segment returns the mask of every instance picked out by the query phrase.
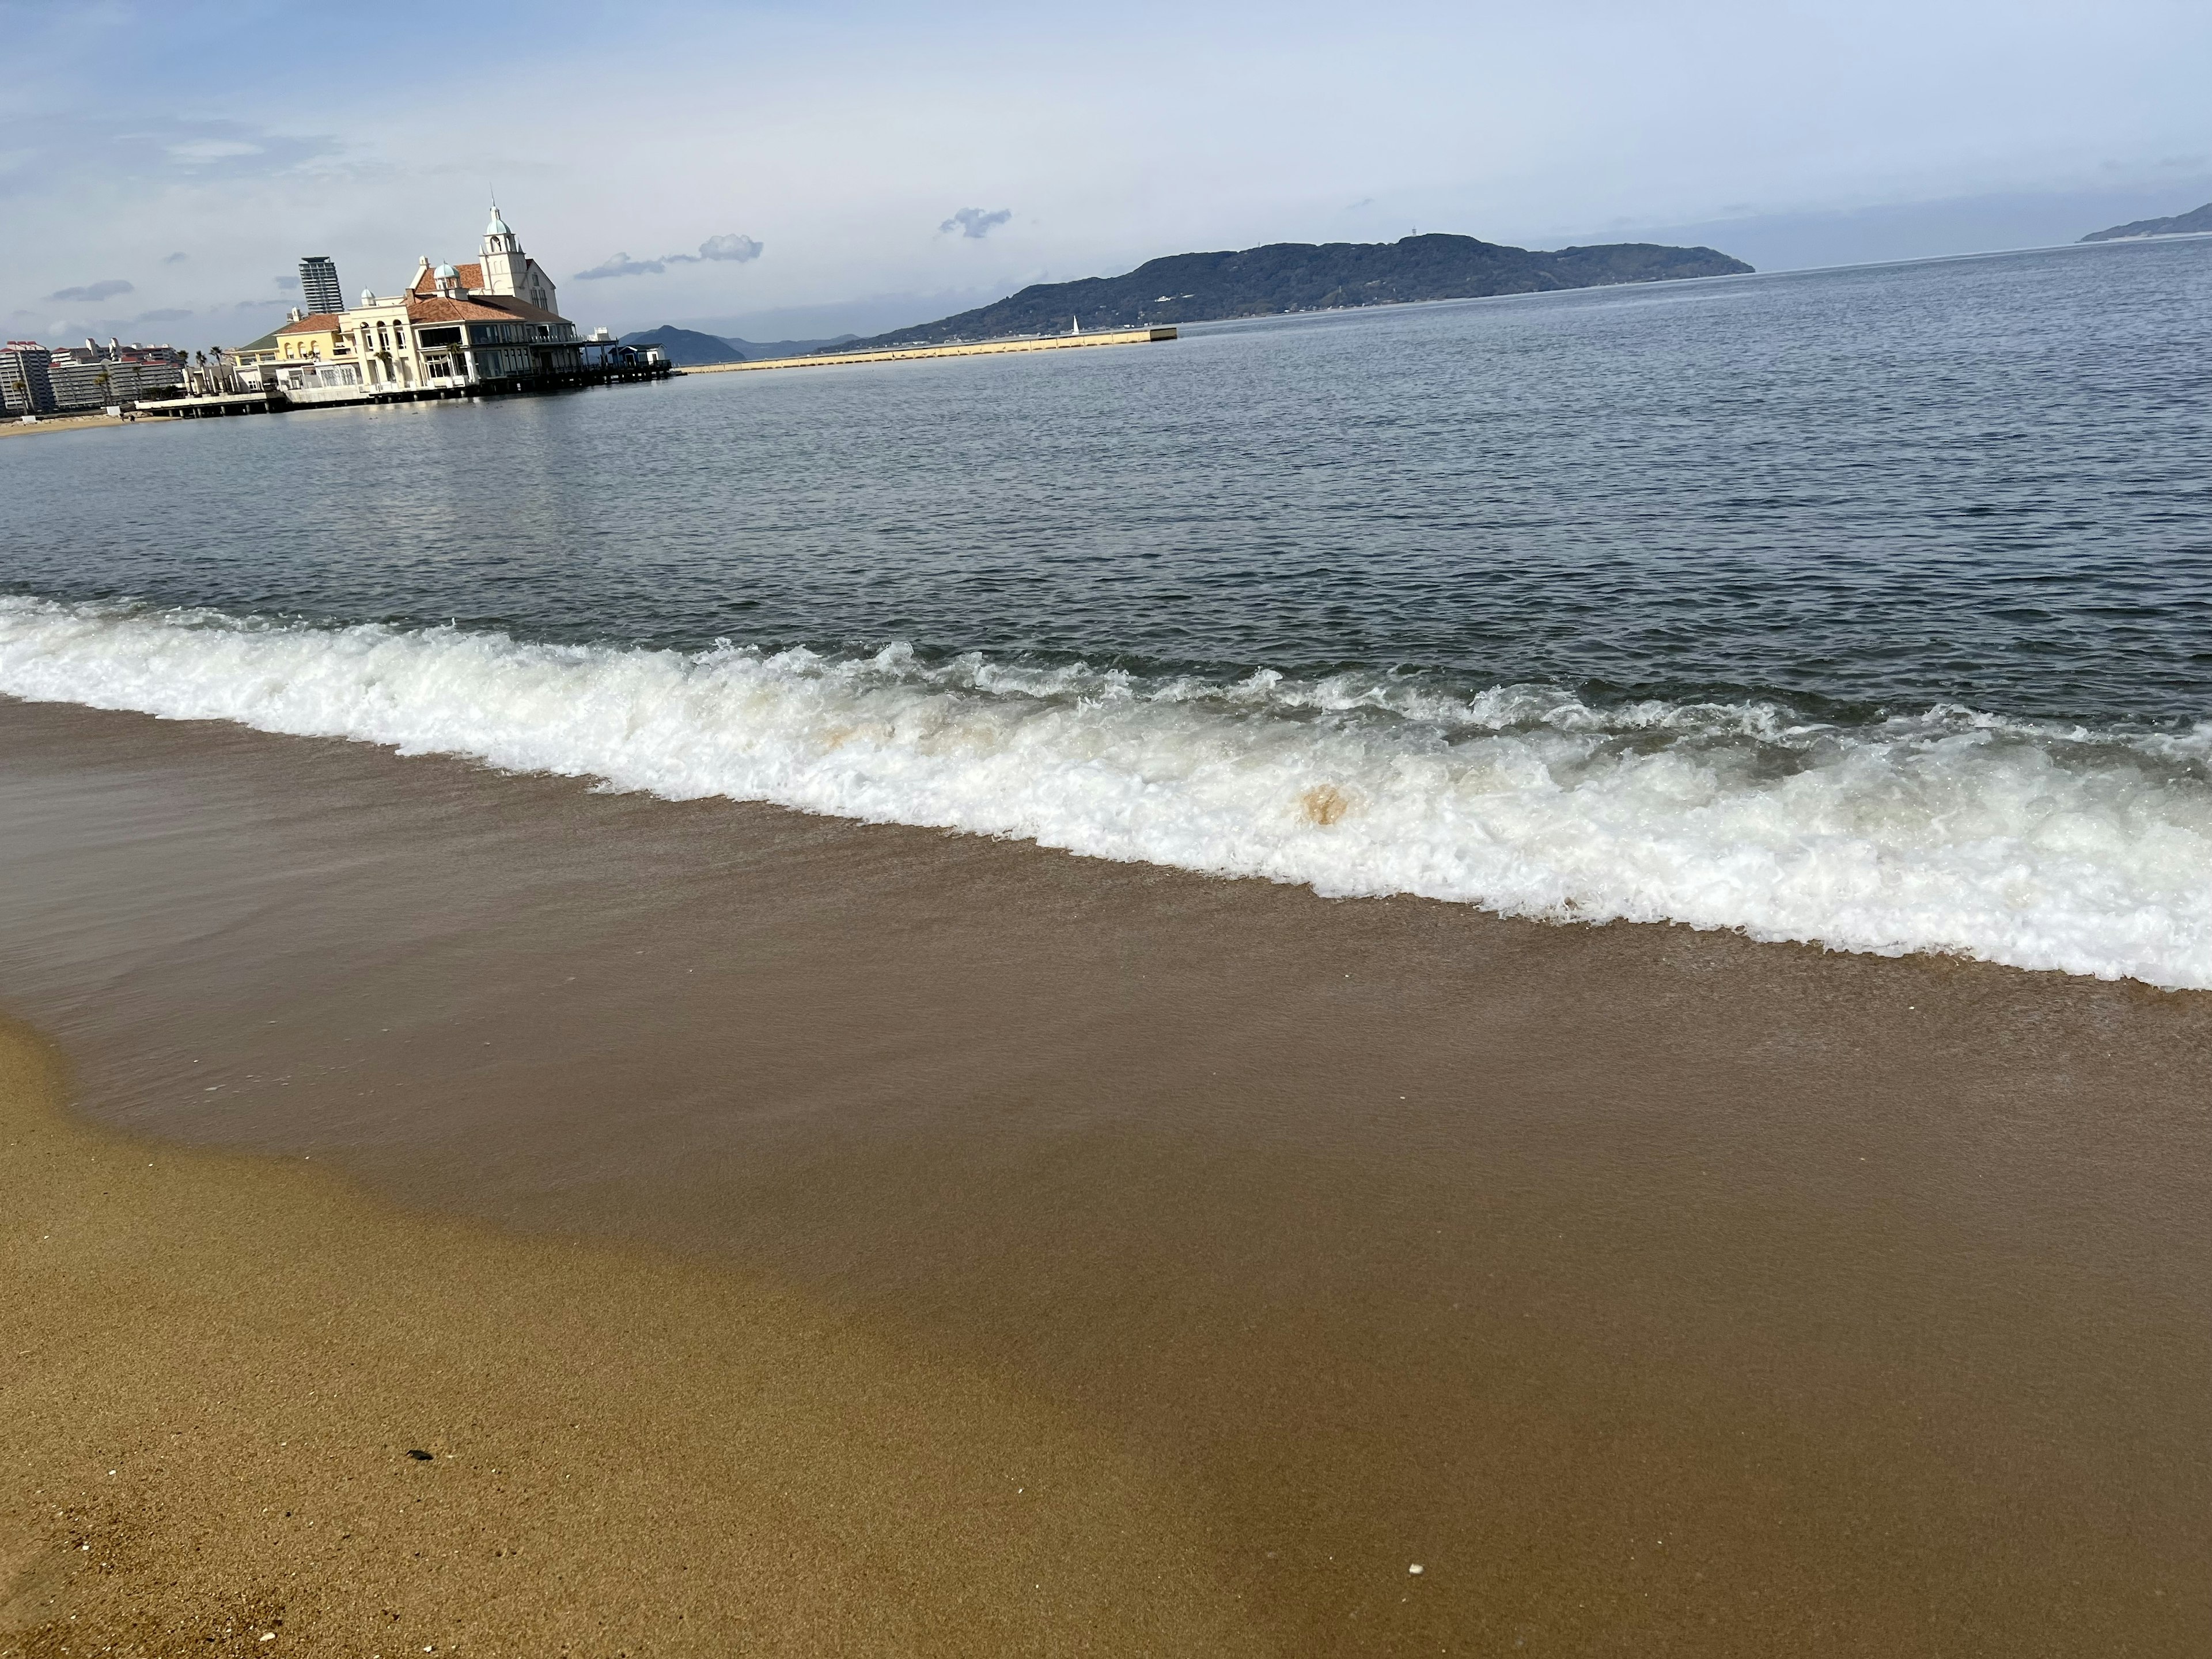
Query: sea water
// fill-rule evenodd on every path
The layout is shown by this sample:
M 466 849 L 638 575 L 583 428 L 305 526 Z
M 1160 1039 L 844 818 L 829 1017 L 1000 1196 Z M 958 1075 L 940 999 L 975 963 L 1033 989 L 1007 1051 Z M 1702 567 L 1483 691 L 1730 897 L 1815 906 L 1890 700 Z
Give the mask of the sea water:
M 459 754 L 678 798 L 721 795 L 852 817 L 1024 837 L 1081 853 L 1307 884 L 1325 895 L 1410 893 L 1558 921 L 1663 920 L 1867 951 L 1946 951 L 2023 967 L 2212 988 L 2212 240 L 1338 313 L 1194 329 L 1173 344 L 715 376 L 583 393 L 43 435 L 0 445 L 0 692 Z

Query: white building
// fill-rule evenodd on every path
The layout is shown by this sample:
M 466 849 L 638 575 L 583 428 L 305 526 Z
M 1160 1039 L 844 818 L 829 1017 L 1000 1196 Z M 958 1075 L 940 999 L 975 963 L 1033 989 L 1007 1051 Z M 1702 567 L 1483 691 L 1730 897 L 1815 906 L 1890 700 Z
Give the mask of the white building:
M 297 402 L 343 402 L 483 388 L 512 389 L 580 373 L 583 357 L 574 325 L 556 313 L 555 285 L 542 267 L 527 255 L 494 204 L 477 263 L 433 266 L 426 254 L 405 292 L 386 297 L 364 291 L 359 304 L 341 313 L 296 317 L 276 332 L 273 383 Z

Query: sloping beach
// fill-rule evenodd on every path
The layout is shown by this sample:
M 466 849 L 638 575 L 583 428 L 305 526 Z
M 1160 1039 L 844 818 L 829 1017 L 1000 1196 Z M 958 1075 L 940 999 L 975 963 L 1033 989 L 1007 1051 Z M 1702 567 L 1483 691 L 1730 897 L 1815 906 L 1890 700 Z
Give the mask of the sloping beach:
M 5 1651 L 612 1651 L 2197 1653 L 2207 1628 L 2211 1003 L 2203 996 L 1934 957 L 1857 957 L 1665 926 L 1551 927 L 1419 900 L 1358 900 L 721 800 L 670 802 L 368 747 L 53 704 L 2 703 L 0 1001 L 56 1048 L 10 1038 L 7 1133 L 10 1372 Z
M 1263 1652 L 1196 1529 L 1134 1461 L 1051 1410 L 976 1371 L 876 1340 L 816 1303 L 645 1250 L 504 1237 L 486 1227 L 406 1217 L 309 1164 L 216 1156 L 98 1133 L 63 1115 L 66 1065 L 31 1033 L 0 1029 L 0 1139 L 4 1139 L 8 1372 L 0 1391 L 10 1443 L 0 1542 L 0 1654 L 573 1654 L 1036 1651 Z

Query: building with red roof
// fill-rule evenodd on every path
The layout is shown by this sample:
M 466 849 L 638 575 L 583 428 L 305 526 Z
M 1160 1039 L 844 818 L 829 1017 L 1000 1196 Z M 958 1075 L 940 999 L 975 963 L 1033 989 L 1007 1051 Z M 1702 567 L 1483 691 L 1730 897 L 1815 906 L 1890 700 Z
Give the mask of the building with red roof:
M 392 296 L 363 293 L 359 304 L 337 313 L 295 314 L 273 336 L 274 349 L 264 355 L 265 377 L 297 401 L 333 402 L 484 389 L 519 389 L 534 382 L 561 382 L 583 371 L 583 351 L 574 325 L 557 313 L 555 285 L 541 266 L 527 255 L 494 204 L 477 262 L 433 265 L 425 255 L 404 292 Z

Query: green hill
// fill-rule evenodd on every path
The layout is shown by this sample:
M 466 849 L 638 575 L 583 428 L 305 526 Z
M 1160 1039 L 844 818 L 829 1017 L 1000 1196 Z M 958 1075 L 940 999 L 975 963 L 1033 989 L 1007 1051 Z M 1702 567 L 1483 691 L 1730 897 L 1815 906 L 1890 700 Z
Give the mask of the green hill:
M 849 335 L 827 339 L 793 340 L 760 343 L 720 337 L 665 324 L 653 330 L 633 332 L 620 337 L 623 344 L 659 344 L 671 362 L 680 367 L 696 367 L 727 362 L 806 355 L 827 348 L 841 346 L 854 337 Z
M 1389 244 L 1278 244 L 1237 252 L 1188 253 L 1155 259 L 1123 276 L 1035 285 L 988 306 L 854 343 L 856 349 L 1066 331 L 1075 319 L 1085 331 L 1182 323 L 1411 301 L 1493 295 L 1750 272 L 1752 266 L 1709 248 L 1622 244 L 1534 252 L 1450 234 L 1424 234 Z
M 620 343 L 626 345 L 659 344 L 671 362 L 681 367 L 694 367 L 744 360 L 748 354 L 725 338 L 665 324 L 655 329 L 622 335 Z
M 2080 239 L 2085 243 L 2136 238 L 2212 233 L 2212 202 L 2193 210 L 2170 217 L 2135 222 L 2090 234 Z

